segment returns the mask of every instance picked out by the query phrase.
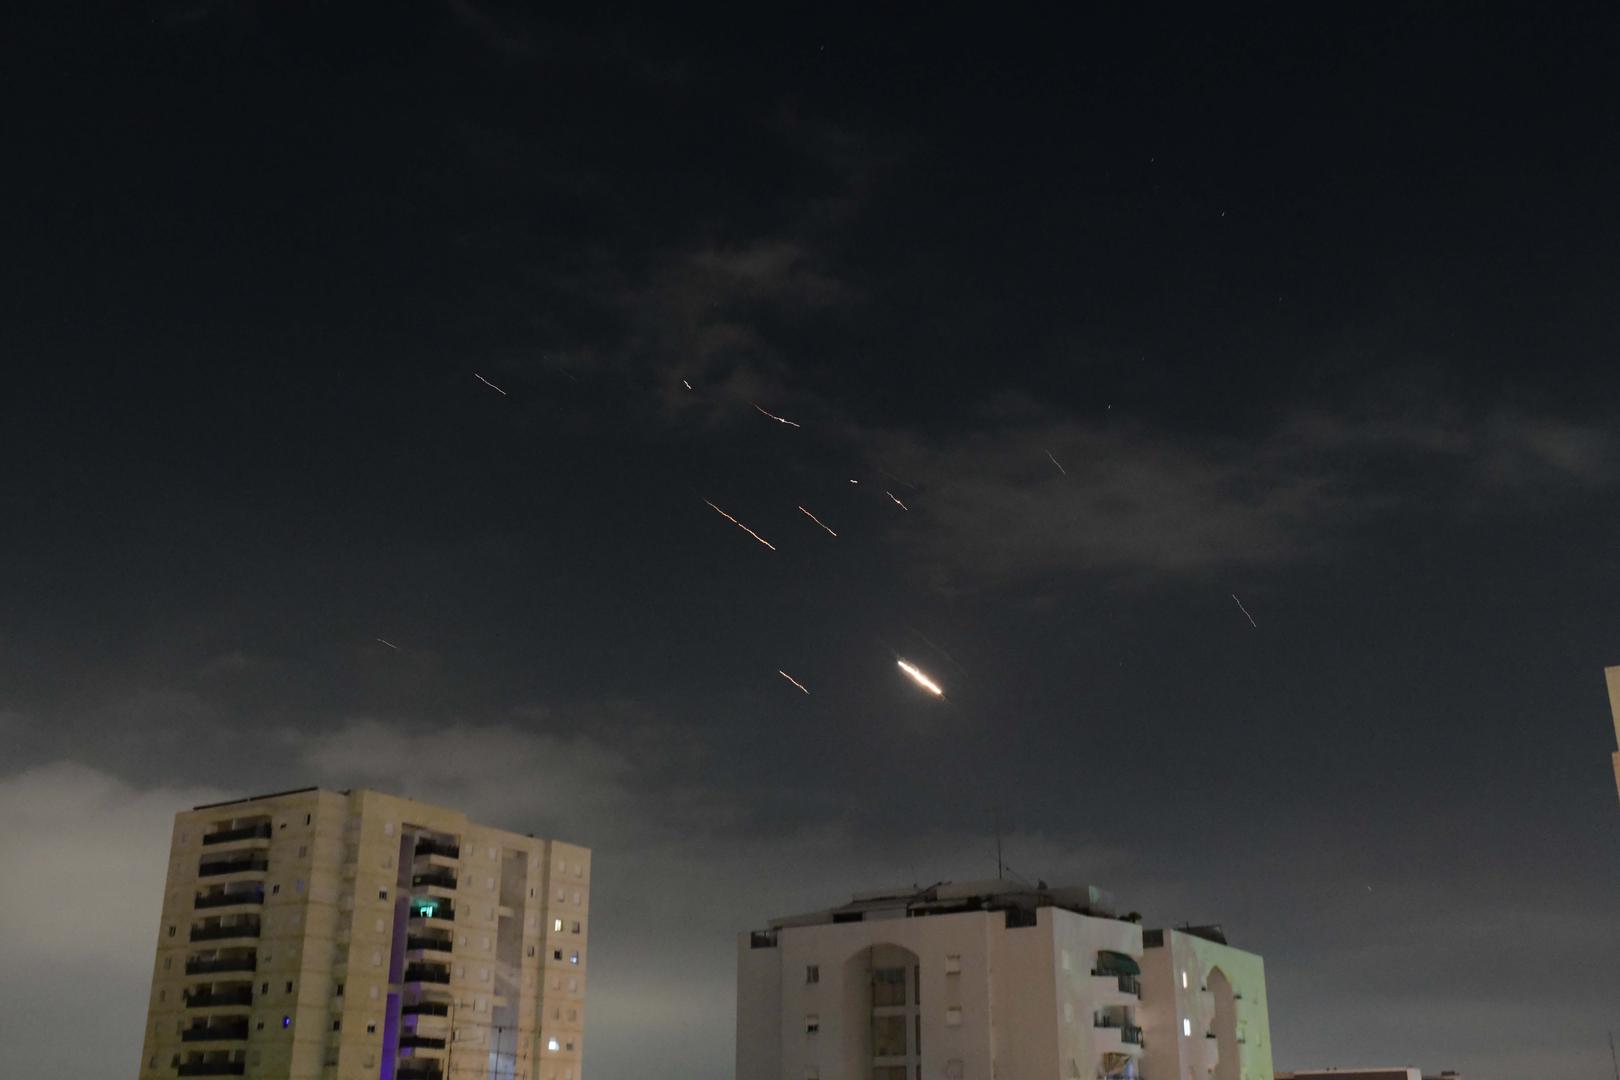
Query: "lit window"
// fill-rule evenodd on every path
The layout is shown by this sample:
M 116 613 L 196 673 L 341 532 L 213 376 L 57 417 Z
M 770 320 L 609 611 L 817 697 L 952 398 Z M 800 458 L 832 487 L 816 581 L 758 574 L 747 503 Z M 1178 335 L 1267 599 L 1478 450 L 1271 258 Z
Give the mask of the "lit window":
M 805 982 L 808 984 L 814 984 L 819 983 L 819 965 L 806 965 L 806 973 Z
M 283 1028 L 289 1028 L 292 1022 L 292 1018 L 288 1015 L 284 1015 L 282 1023 Z
M 1190 1037 L 1191 1033 L 1191 1022 L 1189 1018 L 1184 1018 L 1182 1026 L 1184 1037 Z
M 1184 970 L 1181 971 L 1181 985 L 1183 989 L 1187 989 L 1189 984 L 1187 972 Z
M 564 922 L 561 918 L 555 918 L 553 924 L 553 928 L 555 932 L 561 932 L 563 928 Z
M 560 1045 L 559 1040 L 555 1037 L 548 1038 L 547 1049 L 554 1052 L 560 1050 Z
M 570 963 L 577 966 L 579 963 L 580 955 L 578 951 L 572 951 L 570 957 Z

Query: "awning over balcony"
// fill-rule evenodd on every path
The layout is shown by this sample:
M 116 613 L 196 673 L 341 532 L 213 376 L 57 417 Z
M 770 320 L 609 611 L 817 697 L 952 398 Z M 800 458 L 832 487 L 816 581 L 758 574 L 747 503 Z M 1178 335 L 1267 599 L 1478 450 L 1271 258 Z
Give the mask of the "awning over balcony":
M 1132 957 L 1126 954 L 1104 950 L 1099 953 L 1098 960 L 1098 970 L 1100 974 L 1115 975 L 1140 975 L 1140 968 L 1138 962 Z

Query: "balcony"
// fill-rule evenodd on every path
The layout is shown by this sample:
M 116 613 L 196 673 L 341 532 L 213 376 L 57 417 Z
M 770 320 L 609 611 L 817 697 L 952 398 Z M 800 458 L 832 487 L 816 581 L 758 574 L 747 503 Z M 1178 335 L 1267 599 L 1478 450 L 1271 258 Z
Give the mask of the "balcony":
M 248 1023 L 245 1018 L 239 1023 L 192 1027 L 181 1032 L 182 1042 L 227 1041 L 239 1041 L 248 1039 Z
M 409 918 L 413 920 L 438 920 L 448 922 L 454 921 L 455 915 L 453 906 L 447 902 L 434 898 L 417 898 L 412 900 Z
M 269 866 L 266 858 L 255 856 L 217 861 L 200 865 L 198 871 L 198 877 L 210 877 L 245 872 L 265 872 Z
M 403 978 L 404 983 L 420 982 L 447 985 L 451 980 L 450 972 L 447 966 L 429 964 L 413 964 L 406 967 Z
M 244 905 L 258 905 L 263 903 L 264 895 L 262 888 L 239 892 L 228 892 L 198 895 L 194 902 L 194 909 L 207 909 L 221 907 Z
M 255 920 L 191 928 L 189 938 L 191 942 L 211 941 L 238 938 L 257 938 L 260 934 L 260 923 Z
M 447 1044 L 447 1040 L 443 1038 L 437 1038 L 416 1034 L 405 1034 L 399 1040 L 399 1048 L 404 1049 L 444 1049 Z
M 1125 1024 L 1121 1029 L 1121 1034 L 1122 1042 L 1139 1046 L 1143 1045 L 1143 1032 L 1141 1027 L 1129 1024 Z
M 423 838 L 418 840 L 414 850 L 414 855 L 418 857 L 431 856 L 439 856 L 450 859 L 459 859 L 459 846 L 453 842 Z
M 435 951 L 447 953 L 452 952 L 453 940 L 450 936 L 407 935 L 407 951 Z
M 251 955 L 210 959 L 200 959 L 188 960 L 185 969 L 186 975 L 194 975 L 233 972 L 253 972 L 256 968 L 256 955 Z
M 452 890 L 456 889 L 456 878 L 454 874 L 445 869 L 436 869 L 412 875 L 412 888 L 429 887 L 436 887 Z
M 395 1072 L 396 1080 L 443 1080 L 444 1074 L 440 1065 L 437 1061 L 429 1060 L 416 1060 L 406 1059 L 399 1062 Z
M 1114 980 L 1118 993 L 1139 997 L 1141 992 L 1139 976 L 1116 971 L 1094 969 L 1091 973 L 1093 977 L 1100 979 Z
M 272 835 L 271 825 L 267 822 L 258 824 L 204 834 L 201 843 L 206 846 L 253 839 L 270 839 Z
M 225 1006 L 249 1006 L 253 1001 L 251 987 L 244 987 L 239 989 L 209 991 L 204 990 L 185 995 L 185 1003 L 188 1008 L 199 1008 Z
M 245 1061 L 220 1061 L 216 1062 L 201 1062 L 181 1063 L 178 1067 L 178 1076 L 208 1076 L 245 1075 Z
M 447 1017 L 449 1013 L 449 1002 L 419 1001 L 404 1005 L 401 1010 L 402 1015 L 429 1016 Z

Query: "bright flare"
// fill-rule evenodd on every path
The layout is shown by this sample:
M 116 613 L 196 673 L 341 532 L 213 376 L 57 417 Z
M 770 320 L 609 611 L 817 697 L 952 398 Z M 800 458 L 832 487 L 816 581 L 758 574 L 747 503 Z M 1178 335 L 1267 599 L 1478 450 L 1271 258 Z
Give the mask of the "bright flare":
M 938 697 L 944 697 L 944 692 L 942 688 L 915 666 L 902 659 L 897 661 L 898 666 L 914 681 L 923 688 Z
M 905 503 L 895 496 L 891 491 L 885 490 L 885 494 L 897 505 L 903 510 L 909 510 Z
M 711 502 L 705 499 L 704 503 L 751 536 L 770 550 L 775 551 L 775 547 L 754 531 L 734 517 Z
M 784 671 L 779 670 L 777 673 L 808 696 L 809 692 L 800 682 Z
M 481 375 L 475 372 L 475 378 L 504 396 L 508 396 L 505 391 L 488 380 Z
M 1251 624 L 1251 626 L 1257 628 L 1257 624 L 1251 615 L 1238 598 L 1234 594 L 1230 594 L 1234 601 Z

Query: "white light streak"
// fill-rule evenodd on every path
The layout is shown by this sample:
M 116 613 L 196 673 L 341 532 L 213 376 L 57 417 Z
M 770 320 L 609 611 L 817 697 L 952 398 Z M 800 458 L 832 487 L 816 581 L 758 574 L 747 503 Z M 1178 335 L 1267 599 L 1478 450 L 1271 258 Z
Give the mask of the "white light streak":
M 1257 628 L 1257 624 L 1252 616 L 1237 597 L 1233 594 L 1230 595 L 1234 601 L 1253 627 Z
M 885 490 L 885 494 L 897 505 L 903 510 L 909 511 L 909 509 L 904 502 L 894 495 L 891 491 Z
M 682 382 L 686 389 L 693 392 L 693 388 L 689 381 L 683 379 Z
M 776 548 L 753 530 L 728 513 L 709 501 L 705 499 L 704 503 L 755 539 L 770 550 L 775 552 Z
M 778 669 L 778 674 L 807 695 L 810 693 L 805 686 L 793 677 L 785 672 Z
M 396 651 L 400 651 L 398 646 L 384 639 L 377 637 L 375 640 Z
M 798 423 L 781 417 L 766 410 L 756 403 L 751 402 L 754 408 L 762 414 L 769 418 L 785 425 L 797 428 L 802 426 Z
M 822 522 L 812 513 L 802 506 L 798 506 L 798 509 L 815 523 L 835 538 L 839 535 L 833 530 Z
M 1058 469 L 1062 475 L 1067 476 L 1066 470 L 1050 451 L 1047 451 L 1047 456 Z
M 502 389 L 483 377 L 482 375 L 475 372 L 475 378 L 504 396 L 510 396 Z
M 944 692 L 942 688 L 915 666 L 902 659 L 898 659 L 897 664 L 910 678 L 923 688 L 938 697 L 944 697 Z

